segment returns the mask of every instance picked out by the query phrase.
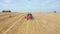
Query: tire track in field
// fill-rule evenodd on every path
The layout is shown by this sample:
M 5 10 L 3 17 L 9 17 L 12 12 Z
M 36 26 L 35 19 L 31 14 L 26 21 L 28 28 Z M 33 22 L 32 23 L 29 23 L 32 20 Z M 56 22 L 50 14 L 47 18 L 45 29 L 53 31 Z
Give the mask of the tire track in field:
M 25 34 L 28 34 L 29 27 L 30 21 L 29 19 L 28 22 L 26 24 L 25 30 Z
M 18 21 L 19 22 L 15 24 L 15 26 L 10 29 L 6 34 L 21 34 L 25 33 L 26 29 L 25 31 L 26 23 L 27 22 L 29 22 L 27 20 L 23 18 L 22 20 Z M 24 15 L 24 17 L 25 17 L 25 16 Z
M 41 34 L 40 31 L 39 21 L 35 19 L 34 20 L 30 20 L 29 25 L 27 25 L 27 30 L 26 34 Z
M 35 19 L 34 24 L 35 22 L 35 34 L 41 34 L 41 32 L 40 27 L 41 29 L 40 24 L 40 20 L 39 19 Z
M 10 23 L 15 21 L 15 19 L 19 19 L 15 17 L 13 18 L 5 20 L 5 23 L 3 21 L 0 26 L 1 27 L 2 25 L 4 29 L 5 25 L 4 27 L 5 24 L 7 27 L 7 25 L 10 26 L 7 24 L 11 24 L 13 23 Z M 12 19 L 12 21 L 10 20 Z M 1 30 L 3 30 L 2 28 Z M 22 16 L 22 15 L 21 14 L 21 16 Z M 10 21 L 7 21 L 8 20 Z M 4 24 L 3 24 L 3 23 L 4 23 Z
M 18 18 L 19 15 L 16 15 L 18 16 L 8 18 L 4 20 L 0 21 L 0 27 L 4 24 L 2 23 L 6 24 L 9 22 L 11 22 L 11 18 L 13 20 Z M 21 13 L 21 15 L 22 15 L 22 14 Z M 7 23 L 5 23 L 5 22 L 6 22 Z
M 8 29 L 12 24 L 14 24 L 15 21 L 22 17 L 23 15 L 20 16 L 20 15 L 10 19 L 9 20 L 7 19 L 7 20 L 5 20 L 5 24 L 2 25 L 0 25 L 4 27 L 0 28 L 0 33 L 3 33 L 6 29 Z M 12 19 L 12 20 L 11 20 Z M 8 20 L 8 21 L 7 20 Z M 5 25 L 5 26 L 4 26 Z M 8 25 L 8 26 L 7 26 Z

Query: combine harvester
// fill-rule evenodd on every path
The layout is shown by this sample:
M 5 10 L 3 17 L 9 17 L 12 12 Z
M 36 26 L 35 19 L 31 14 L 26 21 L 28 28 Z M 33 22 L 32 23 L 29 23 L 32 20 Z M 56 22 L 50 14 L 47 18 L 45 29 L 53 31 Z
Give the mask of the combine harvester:
M 32 19 L 33 19 L 33 17 L 31 13 L 28 13 L 25 17 L 27 20 Z

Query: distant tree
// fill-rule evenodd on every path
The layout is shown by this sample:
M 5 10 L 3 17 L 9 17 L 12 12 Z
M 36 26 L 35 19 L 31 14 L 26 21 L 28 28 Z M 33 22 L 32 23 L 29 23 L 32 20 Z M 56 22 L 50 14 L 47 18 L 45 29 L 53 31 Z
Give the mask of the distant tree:
M 56 13 L 56 11 L 53 12 Z
M 9 10 L 2 10 L 2 12 L 12 12 Z

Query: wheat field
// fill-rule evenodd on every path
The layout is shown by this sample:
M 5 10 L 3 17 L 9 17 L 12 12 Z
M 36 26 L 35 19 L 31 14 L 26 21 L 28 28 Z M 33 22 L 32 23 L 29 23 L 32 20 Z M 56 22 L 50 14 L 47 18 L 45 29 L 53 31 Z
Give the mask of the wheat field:
M 31 20 L 28 20 L 24 18 L 26 14 L 27 13 L 0 13 L 0 34 L 60 34 L 60 14 L 56 13 L 32 13 L 32 14 L 34 18 L 33 20 L 29 19 Z

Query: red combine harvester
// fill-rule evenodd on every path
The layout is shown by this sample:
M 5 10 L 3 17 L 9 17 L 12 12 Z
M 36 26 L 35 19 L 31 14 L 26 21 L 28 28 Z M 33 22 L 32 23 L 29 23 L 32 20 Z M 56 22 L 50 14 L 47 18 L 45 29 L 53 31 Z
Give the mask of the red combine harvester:
M 28 13 L 27 16 L 24 17 L 28 20 L 29 19 L 33 19 L 33 17 L 31 13 Z

